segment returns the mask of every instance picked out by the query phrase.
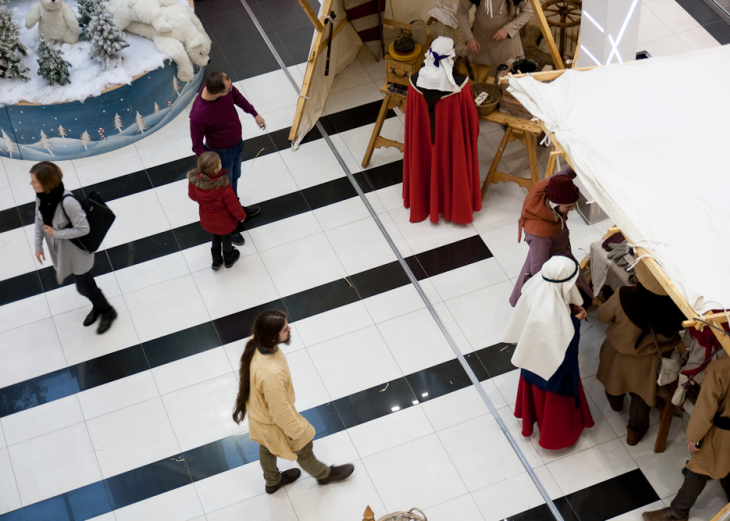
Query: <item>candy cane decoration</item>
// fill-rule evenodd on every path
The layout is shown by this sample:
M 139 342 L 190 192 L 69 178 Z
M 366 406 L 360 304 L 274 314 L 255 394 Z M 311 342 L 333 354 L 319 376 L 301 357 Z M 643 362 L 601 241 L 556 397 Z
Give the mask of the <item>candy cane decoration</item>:
M 168 106 L 171 110 L 172 108 L 172 102 L 168 100 Z
M 104 135 L 104 129 L 99 127 L 98 132 L 102 140 L 104 140 L 107 138 Z

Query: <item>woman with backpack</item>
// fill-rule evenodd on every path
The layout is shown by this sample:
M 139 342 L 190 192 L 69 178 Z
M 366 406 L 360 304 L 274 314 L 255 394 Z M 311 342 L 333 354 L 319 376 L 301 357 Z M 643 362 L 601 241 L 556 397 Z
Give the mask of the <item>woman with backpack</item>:
M 85 327 L 92 326 L 100 316 L 102 318 L 96 332 L 103 335 L 110 327 L 118 315 L 98 287 L 91 273 L 94 263 L 94 253 L 88 253 L 70 240 L 89 234 L 90 228 L 86 214 L 80 203 L 69 190 L 65 190 L 62 180 L 63 175 L 61 169 L 53 163 L 45 161 L 36 164 L 30 169 L 31 185 L 37 194 L 35 213 L 35 255 L 41 265 L 45 259 L 43 244 L 44 237 L 55 270 L 58 284 L 62 284 L 68 276 L 72 275 L 79 293 L 89 299 L 93 306 L 83 323 Z
M 239 224 L 246 218 L 246 214 L 229 182 L 226 170 L 222 169 L 221 159 L 217 153 L 209 151 L 201 154 L 198 160 L 198 169 L 188 172 L 187 177 L 189 181 L 189 197 L 199 204 L 200 223 L 204 230 L 213 234 L 212 245 L 212 269 L 217 271 L 225 261 L 225 268 L 230 268 L 240 257 L 240 252 L 232 246 L 232 234 L 238 230 Z

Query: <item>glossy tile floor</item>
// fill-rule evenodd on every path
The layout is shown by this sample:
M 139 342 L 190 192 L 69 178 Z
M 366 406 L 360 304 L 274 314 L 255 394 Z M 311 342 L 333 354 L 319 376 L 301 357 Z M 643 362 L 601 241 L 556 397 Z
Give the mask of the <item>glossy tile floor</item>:
M 297 97 L 237 0 L 204 0 L 199 13 L 216 41 L 215 59 L 269 123 L 266 134 L 259 131 L 250 117 L 241 115 L 246 143 L 240 194 L 243 204 L 261 204 L 262 214 L 250 220 L 241 259 L 232 270 L 210 271 L 209 236 L 199 228 L 196 205 L 187 198 L 184 174 L 191 165 L 187 113 L 136 145 L 103 156 L 61 163 L 67 188 L 102 192 L 118 218 L 96 258 L 95 276 L 120 315 L 112 329 L 101 338 L 80 325 L 89 307 L 70 285 L 57 286 L 52 268 L 36 266 L 32 252 L 33 193 L 28 184 L 28 163 L 5 159 L 0 164 L 0 420 L 0 520 L 198 521 L 273 520 L 358 521 L 367 504 L 380 516 L 390 511 L 421 507 L 432 521 L 552 520 L 552 516 L 377 227 L 325 141 L 315 130 L 295 153 L 286 139 Z M 492 186 L 473 225 L 410 223 L 401 198 L 402 155 L 394 149 L 377 149 L 367 171 L 359 168 L 380 104 L 385 69 L 364 51 L 335 81 L 322 123 L 380 219 L 565 520 L 638 520 L 642 510 L 668 504 L 682 481 L 680 470 L 687 457 L 679 420 L 673 424 L 666 453 L 653 454 L 657 414 L 645 441 L 634 447 L 626 446 L 625 415 L 612 412 L 595 377 L 603 330 L 593 315 L 583 327 L 580 359 L 582 376 L 596 423 L 573 448 L 555 452 L 540 449 L 535 438 L 523 439 L 513 413 L 518 372 L 509 363 L 513 347 L 499 343 L 510 310 L 507 299 L 527 249 L 514 238 L 524 191 L 512 183 Z M 237 389 L 238 361 L 253 318 L 264 309 L 285 309 L 292 317 L 294 342 L 286 348 L 301 411 L 317 429 L 316 454 L 329 464 L 356 463 L 356 473 L 346 482 L 321 488 L 308 476 L 270 496 L 264 493 L 257 447 L 229 417 Z M 657 55 L 718 44 L 705 21 L 695 20 L 673 0 L 644 0 L 639 48 Z M 312 36 L 295 1 L 263 0 L 251 5 L 297 82 L 302 80 L 301 48 Z M 584 224 L 576 214 L 570 221 L 574 253 L 581 257 L 611 223 Z M 478 144 L 483 175 L 502 136 L 500 127 L 483 122 Z M 693 520 L 708 520 L 724 504 L 718 483 L 711 483 L 693 511 Z M 511 143 L 501 167 L 515 174 L 528 166 L 520 144 Z M 383 135 L 403 139 L 403 115 L 390 113 Z M 538 149 L 543 170 L 549 150 Z

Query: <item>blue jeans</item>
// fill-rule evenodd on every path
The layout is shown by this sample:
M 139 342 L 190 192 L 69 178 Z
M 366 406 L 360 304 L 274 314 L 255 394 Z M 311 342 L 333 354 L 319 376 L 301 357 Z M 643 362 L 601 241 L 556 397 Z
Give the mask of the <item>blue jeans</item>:
M 242 157 L 244 146 L 243 140 L 240 140 L 238 144 L 233 147 L 225 149 L 217 149 L 211 148 L 205 145 L 206 150 L 217 153 L 221 159 L 222 168 L 227 170 L 229 182 L 231 185 L 237 197 L 238 197 L 237 187 L 239 179 L 241 175 L 241 169 Z

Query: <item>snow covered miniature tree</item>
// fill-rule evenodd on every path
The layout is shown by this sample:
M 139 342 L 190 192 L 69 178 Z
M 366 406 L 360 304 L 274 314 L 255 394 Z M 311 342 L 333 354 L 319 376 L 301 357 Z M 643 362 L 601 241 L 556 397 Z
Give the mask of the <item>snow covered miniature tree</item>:
M 80 140 L 86 150 L 88 150 L 88 144 L 89 146 L 92 142 L 91 138 L 87 131 L 85 130 L 80 137 Z
M 52 151 L 53 147 L 52 143 L 45 133 L 41 130 L 39 143 L 42 149 L 46 150 L 52 155 L 54 155 Z
M 143 118 L 140 114 L 138 111 L 135 118 L 135 123 L 137 127 L 137 133 L 144 133 L 144 130 L 148 128 L 145 123 Z
M 124 126 L 122 122 L 121 117 L 116 112 L 113 122 L 114 127 L 118 130 L 119 133 L 122 133 L 122 128 L 124 128 Z
M 65 138 L 67 135 L 66 129 L 63 128 L 60 124 L 57 130 L 60 137 Z
M 64 60 L 62 51 L 54 48 L 51 44 L 47 43 L 42 35 L 40 35 L 40 44 L 36 52 L 39 68 L 37 72 L 42 77 L 52 86 L 56 83 L 63 85 L 70 83 L 69 72 L 68 68 L 70 64 Z
M 91 20 L 91 15 L 100 0 L 78 0 L 78 10 L 79 14 L 78 19 L 80 30 L 79 40 L 88 40 L 88 26 Z
M 4 4 L 5 0 L 0 0 L 0 78 L 17 78 L 28 82 L 30 78 L 27 76 L 28 68 L 23 66 L 21 56 L 27 56 L 27 48 L 21 43 L 19 35 L 19 27 L 12 19 L 12 12 L 5 8 Z
M 6 133 L 4 129 L 0 129 L 2 136 L 0 140 L 4 149 L 6 153 L 8 153 L 10 158 L 12 158 L 14 153 L 19 154 L 19 150 L 16 144 L 12 140 Z
M 155 101 L 154 106 L 154 113 L 158 113 L 160 111 L 160 107 L 159 106 Z
M 120 51 L 129 45 L 124 38 L 124 33 L 116 28 L 112 16 L 103 3 L 97 2 L 94 6 L 87 29 L 88 38 L 92 44 L 90 55 L 91 58 L 95 58 L 100 61 L 104 69 L 116 67 L 121 63 Z
M 176 76 L 174 76 L 173 79 L 173 87 L 174 91 L 178 97 L 180 94 L 180 86 L 178 80 Z

